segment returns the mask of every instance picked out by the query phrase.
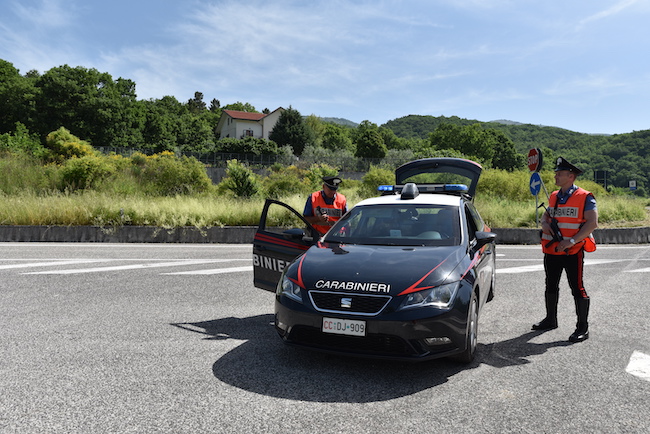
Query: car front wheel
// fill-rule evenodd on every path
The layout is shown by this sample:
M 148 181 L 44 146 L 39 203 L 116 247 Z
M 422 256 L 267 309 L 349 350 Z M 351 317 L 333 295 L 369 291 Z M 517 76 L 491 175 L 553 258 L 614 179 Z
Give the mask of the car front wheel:
M 466 347 L 464 351 L 453 358 L 456 360 L 463 363 L 470 363 L 474 358 L 477 346 L 478 326 L 478 302 L 476 293 L 473 293 L 469 304 L 466 337 Z

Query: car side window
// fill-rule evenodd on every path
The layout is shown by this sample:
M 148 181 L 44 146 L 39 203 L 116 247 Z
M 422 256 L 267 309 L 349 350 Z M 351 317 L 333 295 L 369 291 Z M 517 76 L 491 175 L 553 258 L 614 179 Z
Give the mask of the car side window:
M 483 231 L 485 227 L 485 223 L 476 209 L 471 203 L 467 203 L 466 206 L 473 220 L 478 231 Z
M 468 231 L 469 241 L 471 242 L 476 239 L 476 233 L 479 229 L 476 220 L 476 218 L 470 206 L 466 203 L 465 209 L 465 213 Z
M 284 204 L 277 202 L 268 204 L 268 211 L 266 214 L 266 218 L 261 224 L 261 229 L 267 232 L 278 234 L 285 234 L 293 231 L 300 230 L 306 235 L 311 234 L 311 229 L 308 224 L 304 221 L 296 211 Z

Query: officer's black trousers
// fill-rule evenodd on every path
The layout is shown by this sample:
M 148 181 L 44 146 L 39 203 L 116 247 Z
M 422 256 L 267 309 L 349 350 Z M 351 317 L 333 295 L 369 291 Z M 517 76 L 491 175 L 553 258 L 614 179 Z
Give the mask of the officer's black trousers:
M 544 263 L 546 278 L 546 293 L 558 295 L 559 291 L 559 284 L 563 269 L 566 273 L 568 281 L 573 296 L 576 300 L 583 299 L 589 299 L 583 284 L 584 254 L 584 250 L 581 249 L 577 254 L 569 255 L 560 255 L 544 254 Z

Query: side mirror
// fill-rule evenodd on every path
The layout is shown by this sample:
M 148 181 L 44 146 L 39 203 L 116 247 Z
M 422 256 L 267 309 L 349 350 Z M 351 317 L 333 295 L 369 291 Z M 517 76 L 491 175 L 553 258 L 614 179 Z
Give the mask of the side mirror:
M 475 234 L 476 236 L 476 244 L 474 248 L 479 249 L 487 244 L 491 243 L 495 241 L 497 237 L 497 234 L 492 232 L 477 231 Z
M 302 238 L 306 235 L 302 229 L 298 228 L 293 228 L 283 232 L 283 234 L 286 238 L 296 240 L 304 239 Z

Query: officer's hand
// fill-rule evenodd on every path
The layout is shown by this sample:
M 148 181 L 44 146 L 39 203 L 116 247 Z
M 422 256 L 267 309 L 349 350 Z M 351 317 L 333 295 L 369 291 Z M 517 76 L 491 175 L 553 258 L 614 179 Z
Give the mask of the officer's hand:
M 556 248 L 556 251 L 565 251 L 574 245 L 568 240 L 562 240 L 558 245 Z

